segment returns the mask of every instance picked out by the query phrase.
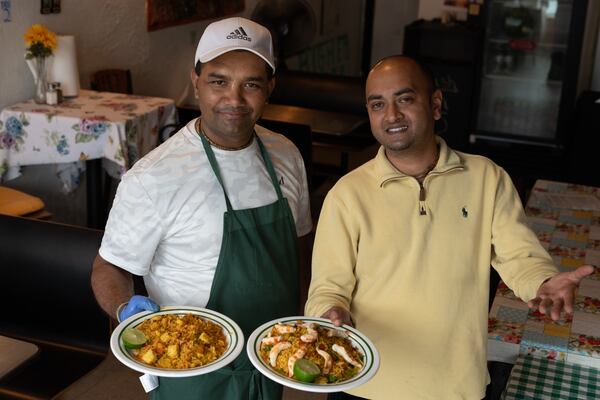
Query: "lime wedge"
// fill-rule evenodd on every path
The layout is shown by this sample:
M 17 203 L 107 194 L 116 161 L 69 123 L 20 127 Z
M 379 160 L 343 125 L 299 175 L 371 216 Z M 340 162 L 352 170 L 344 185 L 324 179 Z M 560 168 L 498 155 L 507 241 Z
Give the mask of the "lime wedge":
M 301 358 L 295 362 L 293 370 L 295 378 L 302 382 L 313 382 L 320 374 L 320 370 L 318 366 L 313 362 L 307 359 Z
M 145 334 L 141 331 L 137 329 L 133 328 L 129 328 L 124 330 L 121 336 L 122 341 L 124 346 L 129 349 L 134 349 L 139 348 L 145 344 L 147 340 Z

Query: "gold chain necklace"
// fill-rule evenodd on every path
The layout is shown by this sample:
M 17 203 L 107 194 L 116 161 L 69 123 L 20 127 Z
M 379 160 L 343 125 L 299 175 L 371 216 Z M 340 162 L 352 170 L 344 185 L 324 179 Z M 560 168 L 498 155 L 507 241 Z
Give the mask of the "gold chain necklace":
M 200 123 L 200 119 L 198 119 L 195 125 L 198 134 L 200 134 L 208 141 L 210 145 L 221 150 L 230 151 L 236 151 L 244 149 L 248 147 L 252 144 L 254 137 L 254 133 L 247 142 L 241 146 L 237 147 L 227 147 L 220 145 L 216 143 L 207 136 L 201 128 Z

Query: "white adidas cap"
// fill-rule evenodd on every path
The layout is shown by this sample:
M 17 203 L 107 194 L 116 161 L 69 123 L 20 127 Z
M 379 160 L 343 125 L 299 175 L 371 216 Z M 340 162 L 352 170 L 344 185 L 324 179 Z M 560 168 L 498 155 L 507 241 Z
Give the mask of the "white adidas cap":
M 200 39 L 195 54 L 194 66 L 199 61 L 202 63 L 206 63 L 223 54 L 235 50 L 244 50 L 252 52 L 260 57 L 275 71 L 272 39 L 269 30 L 263 26 L 245 18 L 239 17 L 233 17 L 214 22 L 208 25 Z

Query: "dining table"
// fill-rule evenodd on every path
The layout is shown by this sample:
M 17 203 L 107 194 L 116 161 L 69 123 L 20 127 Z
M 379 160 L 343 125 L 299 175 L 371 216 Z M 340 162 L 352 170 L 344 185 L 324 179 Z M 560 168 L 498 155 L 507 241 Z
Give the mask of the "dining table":
M 565 400 L 595 400 L 600 398 L 600 369 L 572 363 L 562 360 L 552 360 L 545 357 L 533 354 L 521 354 L 517 359 L 509 377 L 503 396 L 503 400 L 522 400 L 526 399 L 545 400 L 552 400 L 556 399 Z
M 177 123 L 177 112 L 173 99 L 87 90 L 81 90 L 77 97 L 68 98 L 56 105 L 38 104 L 30 100 L 8 106 L 0 111 L 0 181 L 7 181 L 20 175 L 22 167 L 43 164 L 55 164 L 63 177 L 62 181 L 66 193 L 75 189 L 79 182 L 79 172 L 86 169 L 87 197 L 87 213 L 88 227 L 103 228 L 107 206 L 103 192 L 103 171 L 117 179 L 139 159 L 157 146 L 160 132 L 163 127 Z
M 499 283 L 490 311 L 488 321 L 488 361 L 513 364 L 506 387 L 505 398 L 510 399 L 524 398 L 597 399 L 600 391 L 600 365 L 600 270 L 596 269 L 592 274 L 582 280 L 576 292 L 573 314 L 563 314 L 557 322 L 535 310 L 531 310 L 503 281 Z M 549 253 L 560 272 L 572 271 L 585 264 L 600 266 L 600 188 L 564 182 L 537 180 L 532 189 L 525 207 L 528 223 L 542 245 Z
M 344 136 L 349 134 L 355 130 L 368 124 L 368 118 L 364 116 L 354 114 L 330 111 L 314 109 L 290 105 L 268 103 L 264 108 L 262 116 L 264 118 L 277 120 L 310 126 L 313 134 L 322 134 L 336 136 Z

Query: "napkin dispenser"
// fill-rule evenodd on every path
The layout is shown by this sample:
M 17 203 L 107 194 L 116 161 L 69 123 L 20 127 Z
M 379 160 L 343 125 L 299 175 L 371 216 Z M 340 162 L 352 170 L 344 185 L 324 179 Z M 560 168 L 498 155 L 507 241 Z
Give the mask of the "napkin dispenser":
M 80 84 L 76 52 L 75 40 L 74 36 L 68 35 L 57 35 L 57 46 L 54 52 L 49 72 L 49 82 L 59 82 L 62 89 L 62 95 L 65 97 L 74 97 L 79 96 Z

